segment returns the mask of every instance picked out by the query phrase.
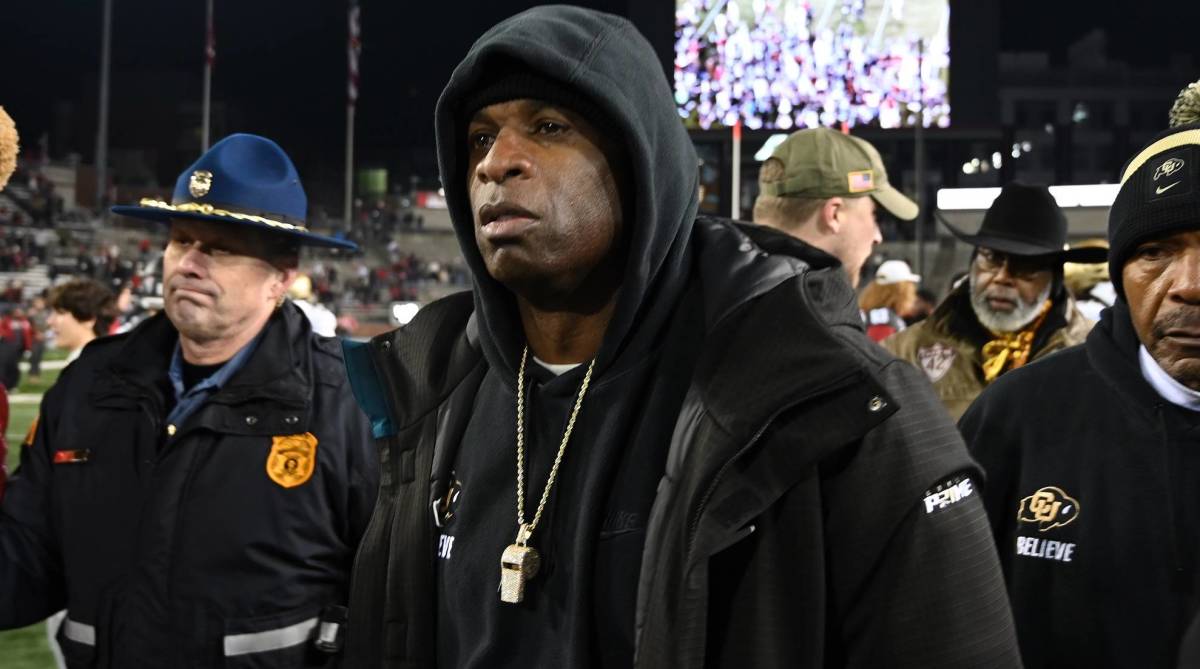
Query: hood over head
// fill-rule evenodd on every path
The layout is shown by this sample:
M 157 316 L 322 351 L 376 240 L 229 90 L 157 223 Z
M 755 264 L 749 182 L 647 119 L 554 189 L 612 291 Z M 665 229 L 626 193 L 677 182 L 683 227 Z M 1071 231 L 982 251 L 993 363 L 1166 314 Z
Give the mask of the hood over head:
M 627 213 L 628 255 L 617 304 L 595 364 L 598 374 L 644 337 L 634 334 L 654 331 L 681 293 L 690 262 L 688 244 L 698 205 L 698 160 L 691 142 L 676 111 L 672 94 L 657 54 L 629 21 L 612 15 L 576 7 L 556 5 L 533 8 L 499 23 L 478 39 L 452 75 L 437 104 L 435 123 L 441 181 L 460 245 L 474 278 L 476 313 L 481 330 L 481 344 L 489 362 L 514 375 L 525 341 L 513 293 L 489 275 L 475 241 L 474 220 L 467 184 L 467 127 L 472 113 L 489 104 L 531 96 L 568 107 L 585 117 L 604 133 L 614 133 L 624 149 L 632 187 L 622 205 Z M 512 76 L 526 69 L 531 77 Z

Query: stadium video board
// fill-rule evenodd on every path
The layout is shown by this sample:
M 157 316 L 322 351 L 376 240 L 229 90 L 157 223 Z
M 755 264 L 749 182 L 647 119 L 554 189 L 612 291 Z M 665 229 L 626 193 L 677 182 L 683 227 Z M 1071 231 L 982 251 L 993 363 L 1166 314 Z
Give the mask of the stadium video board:
M 949 83 L 949 0 L 676 0 L 674 63 L 674 89 L 677 106 L 688 127 L 706 129 L 733 125 L 739 118 L 748 130 L 867 125 L 885 128 L 911 127 L 923 116 L 925 127 L 946 127 L 950 124 Z

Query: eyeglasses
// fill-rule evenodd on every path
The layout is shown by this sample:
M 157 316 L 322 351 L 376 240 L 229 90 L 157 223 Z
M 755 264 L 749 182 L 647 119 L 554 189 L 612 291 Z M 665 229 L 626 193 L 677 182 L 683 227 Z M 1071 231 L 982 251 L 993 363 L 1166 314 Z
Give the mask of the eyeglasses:
M 981 271 L 992 273 L 1000 272 L 1001 267 L 1007 267 L 1008 272 L 1012 277 L 1029 278 L 1040 272 L 1053 270 L 1055 256 L 1024 256 L 1011 254 L 982 247 L 978 247 L 976 255 L 976 261 Z

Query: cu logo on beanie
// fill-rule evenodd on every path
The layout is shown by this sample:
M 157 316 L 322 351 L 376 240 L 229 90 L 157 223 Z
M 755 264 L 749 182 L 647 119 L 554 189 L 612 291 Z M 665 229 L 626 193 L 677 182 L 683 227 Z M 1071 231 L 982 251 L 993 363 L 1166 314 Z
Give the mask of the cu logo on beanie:
M 1147 184 L 1146 193 L 1148 200 L 1152 201 L 1184 194 L 1189 194 L 1192 190 L 1189 162 L 1181 156 L 1187 156 L 1191 152 L 1189 147 L 1159 156 L 1148 165 L 1146 171 Z
M 1171 176 L 1182 168 L 1186 164 L 1184 160 L 1177 158 L 1171 158 L 1160 164 L 1154 173 L 1153 180 L 1157 181 L 1164 176 Z

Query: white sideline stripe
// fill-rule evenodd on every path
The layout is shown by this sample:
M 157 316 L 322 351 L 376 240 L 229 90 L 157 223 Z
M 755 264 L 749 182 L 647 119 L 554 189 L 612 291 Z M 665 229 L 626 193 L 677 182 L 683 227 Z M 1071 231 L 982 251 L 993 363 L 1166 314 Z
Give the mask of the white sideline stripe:
M 40 367 L 45 370 L 62 370 L 68 363 L 64 360 L 43 360 Z M 19 368 L 24 373 L 28 373 L 30 366 L 30 362 L 21 360 L 23 361 L 19 361 Z
M 8 396 L 9 402 L 15 404 L 39 404 L 41 401 L 43 396 L 39 393 L 16 393 Z
M 63 633 L 66 638 L 79 643 L 91 646 L 95 646 L 95 626 L 77 622 L 72 620 L 69 617 L 64 619 L 63 626 Z
M 225 635 L 224 640 L 224 655 L 228 657 L 282 649 L 306 643 L 312 631 L 319 623 L 319 617 L 314 617 L 287 627 L 259 632 L 233 635 Z

